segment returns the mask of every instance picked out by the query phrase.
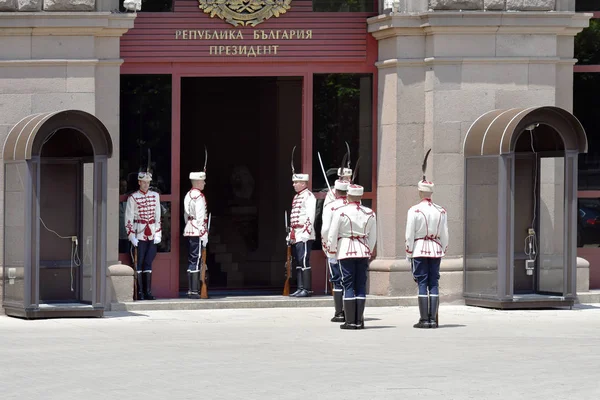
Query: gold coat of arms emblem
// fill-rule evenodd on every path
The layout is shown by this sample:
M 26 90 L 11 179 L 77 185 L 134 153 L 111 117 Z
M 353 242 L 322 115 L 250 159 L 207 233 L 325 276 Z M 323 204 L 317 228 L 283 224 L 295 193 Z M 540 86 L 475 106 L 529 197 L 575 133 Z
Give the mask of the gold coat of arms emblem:
M 200 8 L 212 18 L 216 16 L 235 26 L 255 26 L 272 17 L 278 17 L 286 12 L 290 8 L 292 0 L 198 0 Z

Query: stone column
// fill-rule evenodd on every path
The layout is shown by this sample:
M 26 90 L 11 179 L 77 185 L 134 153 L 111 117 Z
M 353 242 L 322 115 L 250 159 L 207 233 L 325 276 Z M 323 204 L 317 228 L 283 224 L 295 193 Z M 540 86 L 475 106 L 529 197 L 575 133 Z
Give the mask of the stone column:
M 416 183 L 421 176 L 420 168 L 425 150 L 432 148 L 427 175 L 436 185 L 433 201 L 448 209 L 450 244 L 448 254 L 442 263 L 441 294 L 446 297 L 461 298 L 463 288 L 463 247 L 464 211 L 463 186 L 464 164 L 462 145 L 464 137 L 474 120 L 487 111 L 502 108 L 556 105 L 571 110 L 572 99 L 573 37 L 588 24 L 589 15 L 566 12 L 526 12 L 482 11 L 485 5 L 492 5 L 491 1 L 430 1 L 428 7 L 445 12 L 432 11 L 404 13 L 393 12 L 368 19 L 369 30 L 379 42 L 379 67 L 378 176 L 378 237 L 377 258 L 370 264 L 370 294 L 393 295 L 415 295 L 416 289 L 405 254 L 404 235 L 407 209 L 418 201 Z M 508 0 L 502 4 L 501 10 L 554 10 L 554 2 L 531 0 Z M 458 8 L 459 2 L 463 7 L 460 12 L 450 11 Z
M 359 107 L 359 147 L 358 152 L 350 161 L 354 164 L 350 167 L 355 169 L 357 160 L 361 154 L 372 154 L 372 141 L 373 127 L 372 98 L 371 94 L 373 90 L 373 85 L 375 84 L 369 76 L 365 76 L 360 78 L 359 88 L 360 92 Z M 355 180 L 356 183 L 363 184 L 372 180 L 372 166 L 361 163 L 358 170 Z

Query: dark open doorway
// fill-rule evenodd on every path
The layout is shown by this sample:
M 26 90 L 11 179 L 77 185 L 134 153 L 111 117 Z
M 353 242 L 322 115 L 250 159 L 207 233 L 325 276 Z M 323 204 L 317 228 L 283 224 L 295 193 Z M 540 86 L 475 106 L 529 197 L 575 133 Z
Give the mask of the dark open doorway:
M 209 286 L 211 291 L 236 290 L 238 294 L 280 292 L 284 280 L 285 244 L 284 210 L 288 208 L 294 193 L 291 184 L 290 156 L 292 147 L 297 146 L 295 159 L 299 161 L 302 129 L 302 77 L 271 77 L 197 78 L 182 78 L 180 175 L 181 183 L 180 201 L 183 211 L 183 200 L 190 187 L 189 172 L 202 170 L 204 163 L 204 145 L 209 150 L 205 194 L 211 218 L 208 251 Z M 187 292 L 187 241 L 182 239 L 180 249 L 180 291 Z

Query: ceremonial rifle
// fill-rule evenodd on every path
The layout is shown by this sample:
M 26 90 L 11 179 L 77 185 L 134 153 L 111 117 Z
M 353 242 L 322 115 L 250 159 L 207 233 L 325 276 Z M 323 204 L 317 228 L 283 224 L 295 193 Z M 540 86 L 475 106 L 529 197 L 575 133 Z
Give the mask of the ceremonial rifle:
M 286 266 L 285 264 L 286 272 L 286 278 L 283 291 L 283 296 L 289 296 L 290 292 L 291 265 L 291 242 L 289 238 L 287 241 L 287 245 Z M 285 211 L 285 222 L 286 232 L 289 236 L 290 231 L 290 227 L 288 226 L 287 217 L 287 211 Z
M 133 252 L 134 272 L 133 277 L 134 277 L 133 282 L 134 280 L 134 288 L 133 299 L 137 301 L 138 300 L 137 295 L 138 291 L 137 274 L 138 251 L 137 246 L 132 246 L 134 247 Z
M 206 263 L 206 246 L 202 246 L 202 261 L 200 281 L 201 281 L 201 290 L 200 299 L 208 299 L 206 279 L 207 264 Z M 207 229 L 207 236 L 210 229 L 211 218 L 211 214 L 209 214 Z

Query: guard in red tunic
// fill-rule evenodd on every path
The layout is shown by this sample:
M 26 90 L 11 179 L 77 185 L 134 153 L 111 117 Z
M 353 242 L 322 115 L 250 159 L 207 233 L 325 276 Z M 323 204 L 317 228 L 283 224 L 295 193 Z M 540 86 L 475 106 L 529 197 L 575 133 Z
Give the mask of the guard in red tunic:
M 339 327 L 342 329 L 364 329 L 364 312 L 366 301 L 366 292 L 367 270 L 376 242 L 376 214 L 369 208 L 361 205 L 361 200 L 364 190 L 360 185 L 350 184 L 347 193 L 347 204 L 336 209 L 333 215 L 327 238 L 327 250 L 330 258 L 336 258 L 340 265 L 342 277 L 342 284 L 344 289 L 343 300 L 345 323 Z
M 414 278 L 418 285 L 418 303 L 420 315 L 419 322 L 413 326 L 417 328 L 437 328 L 437 316 L 439 304 L 439 284 L 441 259 L 446 253 L 448 245 L 448 238 L 447 213 L 444 208 L 432 202 L 431 198 L 434 188 L 433 182 L 427 180 L 425 174 L 430 149 L 426 155 L 422 166 L 423 174 L 422 180 L 417 183 L 418 192 L 421 199 L 420 203 L 410 208 L 408 212 L 405 237 L 407 258 L 411 265 Z
M 297 291 L 289 295 L 292 297 L 308 297 L 312 295 L 311 284 L 311 275 L 310 256 L 312 245 L 315 239 L 314 225 L 316 209 L 316 198 L 307 186 L 309 179 L 309 175 L 293 173 L 292 178 L 294 190 L 296 191 L 292 204 L 290 216 L 290 233 L 286 241 L 289 240 L 292 244 L 293 255 L 296 262 L 297 282 Z
M 152 282 L 152 264 L 157 252 L 157 244 L 161 242 L 162 233 L 161 230 L 161 211 L 160 198 L 158 193 L 148 189 L 153 176 L 147 171 L 138 173 L 138 178 L 139 190 L 131 194 L 128 199 L 125 214 L 125 227 L 130 243 L 137 249 L 137 265 L 135 265 L 137 284 L 137 300 L 155 300 L 151 290 Z
M 199 291 L 200 285 L 199 276 L 201 261 L 201 246 L 206 247 L 208 240 L 208 220 L 207 205 L 205 197 L 202 191 L 205 185 L 206 172 L 191 172 L 189 176 L 192 186 L 184 198 L 184 218 L 186 222 L 183 236 L 188 238 L 188 267 L 187 271 L 188 275 L 188 298 L 193 299 L 200 299 Z

